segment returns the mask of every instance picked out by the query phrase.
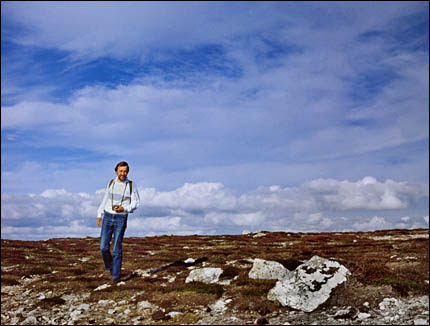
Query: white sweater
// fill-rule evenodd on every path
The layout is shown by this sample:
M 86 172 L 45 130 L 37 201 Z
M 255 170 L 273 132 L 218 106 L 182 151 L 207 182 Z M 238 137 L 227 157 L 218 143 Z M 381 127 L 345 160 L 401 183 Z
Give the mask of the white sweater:
M 124 215 L 132 212 L 139 207 L 140 201 L 136 183 L 132 181 L 132 195 L 130 192 L 129 180 L 127 179 L 123 182 L 119 181 L 118 178 L 115 178 L 111 185 L 106 187 L 104 197 L 97 211 L 97 217 L 103 217 L 105 211 L 111 214 L 120 214 Z M 124 212 L 116 213 L 112 208 L 113 205 L 120 205 L 124 207 Z

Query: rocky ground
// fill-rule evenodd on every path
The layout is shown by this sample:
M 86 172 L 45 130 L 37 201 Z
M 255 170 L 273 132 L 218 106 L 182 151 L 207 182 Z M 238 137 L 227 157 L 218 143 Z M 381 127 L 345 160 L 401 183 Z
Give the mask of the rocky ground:
M 122 282 L 115 286 L 107 286 L 110 276 L 103 269 L 97 238 L 68 239 L 52 239 L 45 241 L 27 241 L 1 240 L 1 324 L 279 324 L 349 324 L 384 325 L 400 324 L 429 325 L 429 249 L 428 230 L 387 230 L 375 232 L 345 233 L 299 233 L 263 232 L 232 236 L 167 236 L 136 238 L 125 238 Z M 277 279 L 254 279 L 249 276 L 256 258 L 279 263 L 290 271 L 295 271 L 302 264 L 316 255 L 338 262 L 350 272 L 346 281 L 331 291 L 329 298 L 311 313 L 281 305 L 279 301 L 269 301 L 267 294 L 276 285 Z M 191 271 L 202 268 L 221 269 L 222 273 L 208 283 L 189 279 Z

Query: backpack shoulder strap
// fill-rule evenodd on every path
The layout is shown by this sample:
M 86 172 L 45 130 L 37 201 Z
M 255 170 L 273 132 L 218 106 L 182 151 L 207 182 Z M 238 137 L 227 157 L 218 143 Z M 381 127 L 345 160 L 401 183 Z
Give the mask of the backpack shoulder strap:
M 114 180 L 113 178 L 112 180 L 110 180 L 108 187 L 109 188 L 112 184 Z
M 127 183 L 129 183 L 130 189 L 130 199 L 129 200 L 131 205 L 132 188 L 132 181 L 131 180 Z

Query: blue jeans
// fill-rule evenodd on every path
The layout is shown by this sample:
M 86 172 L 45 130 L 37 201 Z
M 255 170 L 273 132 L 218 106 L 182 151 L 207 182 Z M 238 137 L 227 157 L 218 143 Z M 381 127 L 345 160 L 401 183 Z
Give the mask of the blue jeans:
M 127 219 L 128 215 L 112 214 L 105 212 L 103 217 L 102 224 L 100 240 L 100 245 L 101 253 L 106 270 L 110 270 L 113 278 L 119 278 L 121 270 L 122 262 L 122 243 L 124 235 L 127 225 Z M 113 250 L 111 255 L 110 251 L 110 242 L 113 234 Z

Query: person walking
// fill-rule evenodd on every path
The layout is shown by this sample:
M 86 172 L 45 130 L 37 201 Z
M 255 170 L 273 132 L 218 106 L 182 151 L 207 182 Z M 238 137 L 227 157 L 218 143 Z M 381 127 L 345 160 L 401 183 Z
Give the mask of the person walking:
M 109 283 L 113 285 L 118 283 L 121 275 L 122 257 L 122 243 L 127 224 L 128 214 L 134 212 L 139 206 L 140 200 L 136 184 L 127 178 L 129 170 L 129 166 L 127 162 L 123 161 L 116 164 L 115 171 L 117 177 L 111 180 L 107 187 L 102 201 L 97 211 L 97 225 L 101 227 L 100 244 L 101 253 L 105 268 L 111 274 L 112 278 Z M 112 255 L 110 251 L 110 244 L 113 234 L 113 244 Z

